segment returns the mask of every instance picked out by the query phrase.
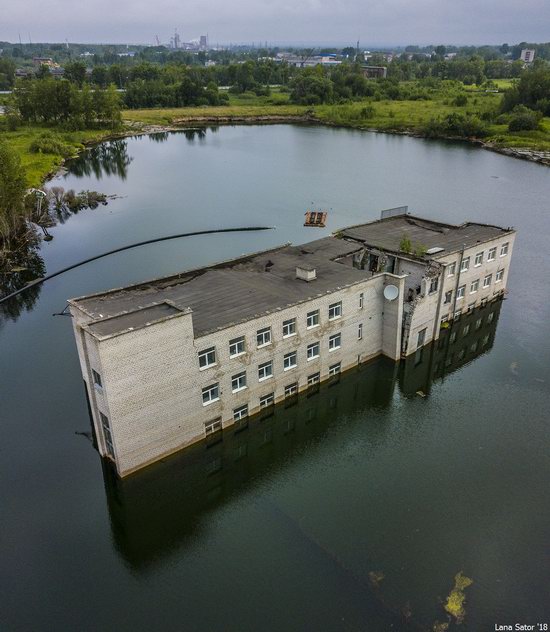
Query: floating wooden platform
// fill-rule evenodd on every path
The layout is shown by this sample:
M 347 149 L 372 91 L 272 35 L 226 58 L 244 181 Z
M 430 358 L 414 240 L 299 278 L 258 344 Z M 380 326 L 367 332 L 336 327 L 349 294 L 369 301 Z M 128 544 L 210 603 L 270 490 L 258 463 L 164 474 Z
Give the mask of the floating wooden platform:
M 304 226 L 325 227 L 325 224 L 328 213 L 325 211 L 307 211 L 305 214 L 305 219 Z

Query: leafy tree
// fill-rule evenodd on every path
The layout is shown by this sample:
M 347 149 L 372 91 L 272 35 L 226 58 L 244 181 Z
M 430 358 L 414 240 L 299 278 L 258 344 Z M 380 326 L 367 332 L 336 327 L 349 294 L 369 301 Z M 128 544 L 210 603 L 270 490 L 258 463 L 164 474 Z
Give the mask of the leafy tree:
M 25 172 L 21 165 L 18 154 L 4 142 L 0 141 L 0 164 L 2 167 L 0 170 L 0 237 L 5 243 L 16 233 L 20 226 L 23 209 L 23 202 L 26 189 L 25 176 Z
M 91 75 L 91 82 L 94 84 L 104 88 L 109 84 L 109 70 L 106 66 L 101 65 L 93 67 Z
M 15 72 L 16 66 L 12 59 L 5 57 L 0 57 L 0 90 L 8 90 L 12 88 L 14 84 L 15 78 Z
M 541 112 L 532 110 L 522 105 L 518 105 L 513 109 L 511 118 L 508 127 L 509 131 L 514 131 L 535 130 L 539 128 L 540 122 L 542 116 Z
M 535 64 L 533 68 L 523 73 L 518 83 L 505 93 L 502 103 L 502 111 L 512 111 L 517 105 L 523 105 L 531 109 L 538 110 L 546 113 L 550 113 L 547 109 L 550 98 L 550 67 L 543 62 L 542 64 Z
M 71 63 L 65 64 L 64 69 L 64 77 L 68 80 L 81 87 L 84 82 L 86 77 L 86 66 L 83 62 L 79 61 L 75 61 Z
M 303 72 L 293 79 L 291 83 L 291 92 L 290 99 L 293 103 L 311 105 L 326 103 L 331 103 L 333 100 L 333 84 L 330 79 L 317 73 L 309 73 Z

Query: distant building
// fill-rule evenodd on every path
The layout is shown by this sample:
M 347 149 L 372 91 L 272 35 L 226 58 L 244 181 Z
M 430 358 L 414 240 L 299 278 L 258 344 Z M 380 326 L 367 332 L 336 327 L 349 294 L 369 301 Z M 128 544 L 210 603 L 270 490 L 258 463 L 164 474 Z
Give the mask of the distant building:
M 334 66 L 339 65 L 343 62 L 337 59 L 335 54 L 318 55 L 307 57 L 308 56 L 285 55 L 284 54 L 279 56 L 279 61 L 285 61 L 290 65 L 297 67 L 314 67 L 318 65 L 327 66 Z
M 521 52 L 520 57 L 521 61 L 525 62 L 526 63 L 530 63 L 534 61 L 536 51 L 533 49 L 523 49 Z
M 409 215 L 404 207 L 384 212 L 380 220 L 343 229 L 337 233 L 299 246 L 284 246 L 198 269 L 69 301 L 79 357 L 100 453 L 115 464 L 118 474 L 124 476 L 170 454 L 290 398 L 382 354 L 395 361 L 413 355 L 420 363 L 424 347 L 447 331 L 449 324 L 504 295 L 515 236 L 513 229 L 474 223 L 456 226 Z
M 208 46 L 208 39 L 207 35 L 201 35 L 199 39 L 199 49 L 205 51 L 203 50 L 207 50 Z
M 362 72 L 364 76 L 369 79 L 374 78 L 386 78 L 387 74 L 387 67 L 381 66 L 362 66 Z
M 40 66 L 44 65 L 49 67 L 50 68 L 59 68 L 59 64 L 53 61 L 54 60 L 50 57 L 33 57 L 33 64 L 36 66 Z
M 217 62 L 209 59 L 205 61 L 205 67 L 212 67 L 217 65 Z

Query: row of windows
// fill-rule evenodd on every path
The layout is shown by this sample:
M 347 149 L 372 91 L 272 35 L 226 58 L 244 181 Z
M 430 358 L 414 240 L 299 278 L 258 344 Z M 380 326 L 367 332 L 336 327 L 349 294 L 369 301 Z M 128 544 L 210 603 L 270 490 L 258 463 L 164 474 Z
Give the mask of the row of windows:
M 222 418 L 218 417 L 205 423 L 205 434 L 208 435 L 222 429 Z M 249 415 L 249 408 L 248 404 L 237 406 L 233 411 L 233 421 L 239 421 L 245 418 Z M 259 402 L 260 409 L 265 409 L 274 404 L 275 400 L 275 393 L 271 392 L 260 397 Z M 284 394 L 285 398 L 291 397 L 297 394 L 299 389 L 298 381 L 284 386 Z M 320 382 L 320 371 L 307 376 L 307 386 L 313 386 Z M 338 375 L 341 371 L 341 362 L 329 366 L 329 376 Z
M 474 329 L 477 331 L 482 327 L 483 323 L 483 318 L 481 317 L 475 321 L 474 325 Z M 471 327 L 471 323 L 467 323 L 462 330 L 462 335 L 466 336 L 470 333 Z M 452 331 L 449 338 L 449 343 L 452 344 L 455 342 L 457 335 L 457 331 Z M 487 316 L 487 324 L 491 323 L 494 317 L 493 311 Z M 443 320 L 442 318 L 442 323 L 447 322 L 448 318 L 445 316 Z M 440 345 L 444 344 L 444 338 L 440 338 Z
M 463 312 L 459 308 L 452 316 L 453 321 L 459 320 Z M 471 302 L 468 306 L 466 314 L 472 313 L 476 306 L 476 302 Z M 494 312 L 490 312 L 487 318 L 487 323 L 490 324 L 494 317 Z M 448 322 L 449 318 L 449 314 L 441 318 L 441 324 Z M 484 306 L 484 301 L 482 301 L 480 306 Z M 478 328 L 477 325 L 477 320 L 476 323 L 476 328 Z
M 470 294 L 477 292 L 479 289 L 480 278 L 475 280 L 470 283 Z M 489 274 L 484 277 L 483 282 L 483 289 L 490 287 L 492 283 L 492 274 Z M 466 285 L 461 285 L 457 290 L 457 299 L 461 299 L 464 298 L 466 291 Z M 495 277 L 495 283 L 498 283 L 502 281 L 504 276 L 504 269 L 501 269 L 496 272 Z M 452 290 L 446 293 L 445 299 L 445 303 L 450 302 L 450 297 L 447 302 L 447 296 L 452 297 Z
M 212 347 L 200 351 L 198 354 L 199 360 L 199 369 L 205 369 L 217 365 L 216 348 Z M 245 353 L 246 349 L 245 336 L 240 337 L 229 340 L 229 354 L 230 358 L 235 358 Z M 273 338 L 271 326 L 260 329 L 256 331 L 256 344 L 257 348 L 262 348 L 272 343 Z M 282 322 L 282 338 L 288 338 L 297 334 L 297 318 L 290 318 Z M 306 325 L 307 329 L 313 329 L 320 326 L 320 310 L 318 309 L 307 313 L 306 318 Z M 342 317 L 342 302 L 340 301 L 329 305 L 328 310 L 328 320 L 333 321 Z M 359 309 L 362 309 L 364 305 L 364 293 L 359 293 Z M 362 334 L 358 338 L 362 338 Z
M 203 405 L 207 405 L 219 399 L 219 383 L 214 383 L 202 389 L 202 397 Z M 242 371 L 232 376 L 231 380 L 232 392 L 235 393 L 247 388 L 247 371 Z M 273 359 L 258 365 L 258 381 L 261 382 L 273 377 L 274 371 Z M 296 367 L 298 363 L 298 355 L 297 351 L 293 351 L 284 355 L 283 360 L 283 371 L 288 371 Z M 320 357 L 321 342 L 317 341 L 307 346 L 306 351 L 306 356 L 308 362 Z M 340 332 L 330 336 L 328 340 L 328 347 L 329 353 L 341 348 L 342 337 Z M 358 336 L 362 337 L 362 325 L 358 331 Z
M 474 267 L 478 267 L 482 265 L 484 260 L 485 251 L 481 251 L 474 256 Z M 488 250 L 486 262 L 490 262 L 495 260 L 497 256 L 497 247 L 493 247 Z M 471 257 L 466 257 L 461 261 L 460 272 L 465 272 L 469 270 Z M 509 250 L 509 242 L 503 243 L 500 248 L 500 257 L 503 257 L 507 255 Z M 447 276 L 454 276 L 456 272 L 456 262 L 452 262 L 447 268 Z

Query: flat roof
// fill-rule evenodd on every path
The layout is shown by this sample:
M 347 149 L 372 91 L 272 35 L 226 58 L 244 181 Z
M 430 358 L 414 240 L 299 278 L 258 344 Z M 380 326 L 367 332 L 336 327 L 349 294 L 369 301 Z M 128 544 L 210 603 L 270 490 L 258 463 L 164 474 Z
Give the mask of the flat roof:
M 407 215 L 399 215 L 344 229 L 334 234 L 299 246 L 286 245 L 217 264 L 137 284 L 71 300 L 72 304 L 92 317 L 87 329 L 97 337 L 111 336 L 169 318 L 188 310 L 193 310 L 194 337 L 199 337 L 223 328 L 241 323 L 315 298 L 373 277 L 372 272 L 352 267 L 349 255 L 370 246 L 383 250 L 399 252 L 399 244 L 406 234 L 414 245 L 422 245 L 429 249 L 439 247 L 445 249 L 434 255 L 424 255 L 421 259 L 426 261 L 442 258 L 452 252 L 502 236 L 511 230 L 488 225 L 471 223 L 455 226 Z M 309 282 L 296 278 L 296 267 L 316 270 L 316 279 Z
M 342 229 L 339 233 L 348 239 L 356 240 L 372 247 L 387 251 L 400 252 L 400 242 L 406 235 L 412 243 L 413 247 L 420 245 L 429 249 L 438 247 L 444 250 L 430 256 L 426 254 L 422 258 L 427 260 L 436 259 L 441 259 L 451 253 L 460 251 L 463 247 L 468 248 L 503 236 L 508 233 L 513 233 L 513 229 L 484 224 L 468 222 L 460 225 L 452 225 L 405 214 L 386 218 L 369 223 Z
M 90 332 L 99 337 L 121 333 L 129 329 L 136 329 L 162 317 L 169 317 L 179 311 L 192 309 L 194 332 L 196 337 L 285 308 L 372 277 L 370 272 L 334 261 L 361 249 L 361 245 L 332 237 L 326 237 L 300 246 L 288 245 L 203 268 L 89 296 L 74 299 L 70 302 L 93 318 L 94 322 L 87 325 Z M 308 282 L 296 278 L 296 267 L 315 268 L 317 279 Z

